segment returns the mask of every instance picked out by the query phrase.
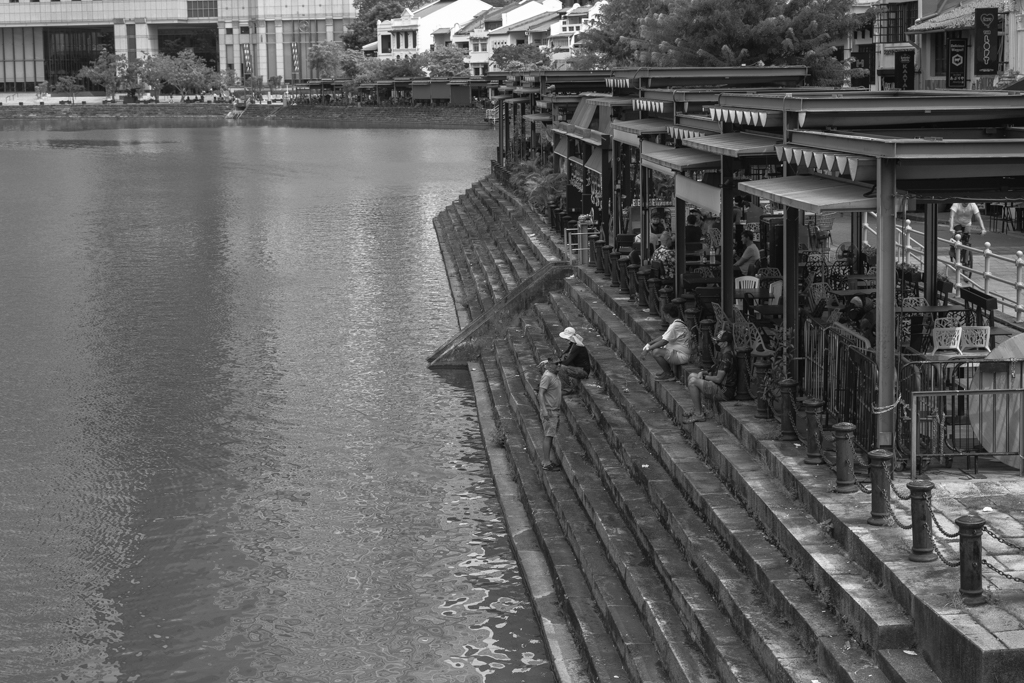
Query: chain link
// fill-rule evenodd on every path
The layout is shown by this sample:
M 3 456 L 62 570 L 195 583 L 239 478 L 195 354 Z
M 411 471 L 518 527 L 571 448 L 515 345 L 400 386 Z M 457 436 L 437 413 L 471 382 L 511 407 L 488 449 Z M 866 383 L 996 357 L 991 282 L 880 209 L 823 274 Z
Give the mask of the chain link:
M 932 526 L 928 525 L 926 527 L 932 547 L 936 555 L 942 563 L 949 567 L 954 568 L 959 567 L 962 562 L 958 559 L 954 561 L 946 558 L 943 554 L 943 552 L 935 541 L 935 539 Z M 934 514 L 932 516 L 934 520 Z M 940 532 L 942 531 L 940 527 Z
M 885 497 L 887 512 L 890 518 L 896 526 L 904 530 L 911 530 L 913 526 L 912 522 L 905 525 L 899 521 L 895 514 L 891 499 L 887 495 Z M 890 488 L 895 489 L 887 467 L 886 469 L 885 467 L 887 480 L 889 483 Z
M 908 491 L 906 495 L 901 495 L 899 491 L 896 486 L 895 481 L 891 475 L 889 467 L 886 470 L 887 480 L 892 491 L 897 498 L 901 500 L 906 501 L 911 500 L 912 494 Z
M 982 564 L 990 569 L 997 574 L 1009 580 L 1024 584 L 1024 578 L 1015 577 L 998 568 L 986 559 L 982 557 Z
M 925 499 L 927 503 L 929 512 L 935 528 L 944 536 L 951 539 L 959 538 L 960 534 L 959 531 L 955 532 L 948 532 L 943 529 L 935 513 L 932 505 L 931 494 L 930 492 L 925 495 Z
M 998 541 L 1018 551 L 1024 552 L 1024 547 L 1015 544 L 1003 538 L 996 532 L 985 525 L 983 531 Z

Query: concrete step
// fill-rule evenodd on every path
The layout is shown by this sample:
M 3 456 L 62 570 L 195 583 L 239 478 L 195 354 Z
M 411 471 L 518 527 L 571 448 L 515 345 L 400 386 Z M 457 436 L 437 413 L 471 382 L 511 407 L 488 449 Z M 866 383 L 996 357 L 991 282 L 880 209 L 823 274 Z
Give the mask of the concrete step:
M 564 565 L 571 562 L 580 572 L 584 582 L 565 586 L 574 592 L 567 594 L 567 607 L 574 609 L 577 604 L 593 604 L 600 615 L 602 628 L 610 638 L 627 674 L 626 680 L 637 683 L 664 683 L 668 680 L 661 666 L 657 649 L 645 632 L 641 619 L 632 606 L 628 592 L 619 580 L 582 508 L 577 501 L 564 472 L 544 472 L 539 480 L 571 553 L 571 557 L 561 554 L 548 559 L 553 571 L 571 573 Z M 539 418 L 530 397 L 535 394 L 536 376 L 522 376 L 517 369 L 513 353 L 507 345 L 496 344 L 497 369 L 511 409 L 524 440 L 534 468 L 539 462 L 544 445 Z M 555 442 L 560 458 L 572 457 L 571 450 L 579 452 L 566 428 L 562 427 Z M 588 646 L 587 650 L 591 658 L 601 654 Z
M 543 446 L 532 442 L 536 437 L 522 432 L 505 387 L 498 363 L 494 358 L 484 358 L 482 362 L 486 376 L 496 420 L 504 436 L 504 446 L 522 501 L 554 582 L 557 600 L 586 659 L 590 674 L 597 683 L 621 683 L 629 680 L 619 652 L 608 633 L 571 548 L 563 533 L 555 512 L 548 498 L 543 479 L 561 475 L 544 472 L 538 468 L 530 451 Z
M 453 297 L 457 306 L 461 306 L 468 312 L 470 320 L 475 319 L 481 315 L 485 309 L 484 304 L 480 299 L 475 277 L 459 241 L 455 234 L 454 224 L 446 212 L 441 212 L 448 220 L 434 224 L 437 230 L 439 245 L 448 272 L 457 275 L 456 281 L 452 283 Z
M 699 426 L 714 437 L 706 442 L 703 458 L 689 445 L 662 403 L 644 385 L 655 386 L 653 375 L 657 368 L 645 368 L 644 382 L 609 348 L 598 345 L 591 351 L 597 362 L 596 375 L 609 388 L 611 396 L 645 446 L 653 452 L 681 494 L 708 523 L 772 607 L 802 633 L 801 637 L 814 647 L 819 667 L 840 680 L 881 680 L 881 673 L 869 658 L 881 642 L 913 645 L 911 624 L 894 603 L 861 575 L 843 573 L 850 563 L 807 514 L 795 508 L 792 499 L 724 429 L 707 422 Z M 727 482 L 720 479 L 721 461 L 730 462 L 752 490 L 756 489 L 760 497 L 733 497 Z M 550 335 L 566 324 L 578 324 L 583 315 L 563 297 L 552 295 L 552 302 L 560 318 L 551 324 Z M 689 401 L 682 386 L 673 383 L 671 388 L 661 387 L 658 398 L 674 404 L 672 414 L 678 414 Z M 765 536 L 779 543 L 770 533 L 777 524 L 794 531 L 788 543 L 774 547 Z M 813 556 L 808 565 L 791 566 L 794 556 L 800 557 Z M 639 353 L 639 340 L 626 343 Z M 827 594 L 824 587 L 836 586 L 834 594 Z M 611 316 L 606 308 L 600 315 Z

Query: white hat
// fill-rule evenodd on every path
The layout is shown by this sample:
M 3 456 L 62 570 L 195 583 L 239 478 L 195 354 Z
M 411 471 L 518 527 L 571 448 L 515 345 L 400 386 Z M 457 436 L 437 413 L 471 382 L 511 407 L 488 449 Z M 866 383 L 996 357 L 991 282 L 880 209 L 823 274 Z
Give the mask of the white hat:
M 566 327 L 559 335 L 562 339 L 571 340 L 576 334 L 576 330 L 572 327 Z

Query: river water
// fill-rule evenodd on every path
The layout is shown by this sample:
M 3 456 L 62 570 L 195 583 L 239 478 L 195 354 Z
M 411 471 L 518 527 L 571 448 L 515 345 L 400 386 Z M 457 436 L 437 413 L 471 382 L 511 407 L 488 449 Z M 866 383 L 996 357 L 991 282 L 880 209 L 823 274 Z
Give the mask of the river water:
M 424 358 L 458 329 L 431 218 L 487 170 L 495 141 L 492 131 L 347 129 L 168 122 L 122 123 L 86 122 L 5 123 L 0 131 L 0 621 L 0 681 L 13 682 L 436 681 L 548 681 L 552 671 L 503 527 L 482 445 L 467 373 L 426 371 Z

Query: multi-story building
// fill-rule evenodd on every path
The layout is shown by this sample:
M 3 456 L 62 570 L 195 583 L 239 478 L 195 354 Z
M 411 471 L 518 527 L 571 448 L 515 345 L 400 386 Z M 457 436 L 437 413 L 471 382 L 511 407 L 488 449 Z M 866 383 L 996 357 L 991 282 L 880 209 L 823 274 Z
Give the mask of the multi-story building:
M 377 55 L 379 59 L 393 59 L 404 58 L 431 50 L 435 44 L 435 33 L 442 29 L 450 30 L 455 25 L 469 22 L 477 15 L 492 7 L 481 0 L 436 0 L 416 9 L 406 9 L 400 17 L 378 22 L 377 31 L 378 36 Z
M 74 75 L 105 49 L 132 59 L 160 52 L 174 53 L 189 47 L 219 70 L 234 69 L 238 75 L 260 77 L 267 81 L 279 76 L 287 82 L 311 77 L 307 56 L 308 47 L 314 43 L 339 38 L 357 15 L 352 0 L 223 0 L 10 0 L 0 5 L 0 88 L 4 91 L 30 91 L 41 81 L 55 82 L 61 75 Z

